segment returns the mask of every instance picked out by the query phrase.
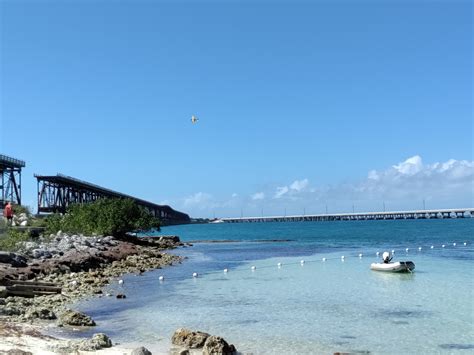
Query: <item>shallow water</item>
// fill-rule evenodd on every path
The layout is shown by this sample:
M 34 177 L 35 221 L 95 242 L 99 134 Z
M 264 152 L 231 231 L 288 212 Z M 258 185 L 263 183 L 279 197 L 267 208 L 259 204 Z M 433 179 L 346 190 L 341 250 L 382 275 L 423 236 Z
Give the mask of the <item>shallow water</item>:
M 183 264 L 147 273 L 143 276 L 127 275 L 123 286 L 109 286 L 127 294 L 127 299 L 98 298 L 82 302 L 76 306 L 96 319 L 98 327 L 82 332 L 72 332 L 72 336 L 86 336 L 99 331 L 127 343 L 143 345 L 156 353 L 166 353 L 170 345 L 169 339 L 175 329 L 183 326 L 223 336 L 243 353 L 262 354 L 301 354 L 346 351 L 381 354 L 436 353 L 471 353 L 474 347 L 474 270 L 473 265 L 474 219 L 434 220 L 225 224 L 179 226 L 163 228 L 162 234 L 177 234 L 184 240 L 239 240 L 231 243 L 195 243 L 193 247 L 179 249 L 174 252 L 189 257 Z M 417 266 L 414 274 L 389 274 L 370 271 L 370 263 L 378 260 L 374 252 L 393 249 L 397 260 L 413 260 Z M 291 239 L 284 242 L 261 242 L 270 239 Z M 196 280 L 191 277 L 193 271 L 200 274 Z M 157 281 L 160 274 L 165 276 L 165 282 Z M 227 274 L 222 273 L 224 268 L 230 269 Z

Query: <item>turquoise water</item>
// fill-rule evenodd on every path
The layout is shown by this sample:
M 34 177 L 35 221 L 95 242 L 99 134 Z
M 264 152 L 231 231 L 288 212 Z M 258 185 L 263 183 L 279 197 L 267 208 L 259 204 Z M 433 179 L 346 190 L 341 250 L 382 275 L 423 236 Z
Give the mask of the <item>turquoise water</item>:
M 167 353 L 173 331 L 182 326 L 223 336 L 243 353 L 262 354 L 294 354 L 352 352 L 379 354 L 446 353 L 461 354 L 474 352 L 474 219 L 324 222 L 189 225 L 163 228 L 162 234 L 178 234 L 183 241 L 208 240 L 233 240 L 228 243 L 199 243 L 174 251 L 187 257 L 184 264 L 147 273 L 143 276 L 127 275 L 123 287 L 115 284 L 109 287 L 125 293 L 128 299 L 99 298 L 82 302 L 77 307 L 92 316 L 99 325 L 91 331 L 73 333 L 77 337 L 100 331 L 124 343 L 143 345 L 157 353 Z M 370 271 L 370 263 L 378 260 L 375 252 L 395 249 L 395 260 L 413 260 L 417 266 L 414 274 L 388 274 Z M 157 281 L 160 274 L 165 276 L 165 282 Z M 199 278 L 191 278 L 194 271 L 199 273 Z

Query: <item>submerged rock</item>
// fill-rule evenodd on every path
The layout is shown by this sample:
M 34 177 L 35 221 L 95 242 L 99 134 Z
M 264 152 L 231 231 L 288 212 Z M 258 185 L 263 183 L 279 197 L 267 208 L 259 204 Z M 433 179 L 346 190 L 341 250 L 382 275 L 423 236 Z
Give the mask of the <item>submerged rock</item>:
M 216 336 L 209 336 L 206 340 L 203 349 L 203 355 L 232 355 L 236 353 L 236 349 L 235 349 L 234 345 L 230 344 L 230 346 L 222 337 Z
M 60 317 L 60 323 L 62 324 L 80 326 L 95 326 L 96 324 L 94 320 L 92 320 L 92 318 L 87 315 L 80 312 L 74 311 L 69 309 L 64 312 Z
M 174 333 L 171 340 L 172 344 L 180 346 L 184 346 L 192 349 L 199 348 L 203 347 L 206 341 L 210 334 L 198 331 L 195 332 L 185 328 L 179 328 Z

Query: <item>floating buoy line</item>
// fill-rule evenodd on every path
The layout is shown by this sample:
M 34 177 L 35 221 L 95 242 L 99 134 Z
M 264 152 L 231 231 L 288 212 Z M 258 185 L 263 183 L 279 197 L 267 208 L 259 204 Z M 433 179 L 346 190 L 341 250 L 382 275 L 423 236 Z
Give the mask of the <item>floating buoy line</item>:
M 345 255 L 338 256 L 327 258 L 329 257 L 322 257 L 308 260 L 302 259 L 299 261 L 285 263 L 279 262 L 275 264 L 258 266 L 258 269 L 266 269 L 275 268 L 280 269 L 286 266 L 299 265 L 303 267 L 308 263 L 324 263 L 331 260 L 340 260 L 341 262 L 345 262 L 346 258 L 353 258 L 362 259 L 365 257 L 373 257 L 371 256 L 379 257 L 381 252 L 378 251 L 374 253 L 359 253 L 355 255 L 346 257 Z M 227 268 L 220 270 L 209 271 L 200 273 L 194 271 L 189 277 L 181 276 L 168 277 L 164 275 L 160 275 L 157 280 L 161 283 L 171 280 L 174 281 L 183 281 L 187 279 L 196 279 L 208 275 L 222 274 L 226 276 L 234 272 L 241 273 L 249 270 L 253 273 L 257 271 L 257 266 L 251 265 L 249 269 L 240 268 L 235 270 L 231 270 Z M 127 284 L 146 283 L 150 283 L 150 278 L 127 278 Z M 405 248 L 404 251 L 400 251 L 400 255 L 409 255 L 412 248 Z M 415 250 L 415 254 L 410 255 L 415 255 L 420 253 L 424 250 L 422 246 L 417 247 L 419 248 L 413 248 Z M 123 287 L 125 283 L 123 279 L 119 279 L 117 283 Z M 431 244 L 428 250 L 436 250 L 436 246 Z M 451 244 L 454 249 L 459 245 L 455 242 L 449 244 Z M 446 249 L 449 245 L 442 244 L 440 249 Z M 392 255 L 396 254 L 398 250 L 392 249 Z M 461 244 L 467 246 L 467 241 Z

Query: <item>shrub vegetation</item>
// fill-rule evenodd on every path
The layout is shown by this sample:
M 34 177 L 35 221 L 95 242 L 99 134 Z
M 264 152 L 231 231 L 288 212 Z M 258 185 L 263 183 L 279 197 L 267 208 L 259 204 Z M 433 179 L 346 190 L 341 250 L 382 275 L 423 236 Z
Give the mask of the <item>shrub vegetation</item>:
M 8 228 L 6 232 L 0 236 L 0 251 L 17 251 L 18 247 L 17 243 L 30 240 L 29 232 L 17 230 L 13 228 Z
M 160 225 L 159 219 L 151 215 L 147 210 L 140 206 L 130 199 L 99 199 L 92 203 L 71 205 L 63 216 L 56 214 L 49 216 L 46 221 L 47 229 L 47 233 L 55 233 L 60 230 L 71 233 L 80 233 L 88 235 L 94 234 L 103 235 L 123 236 L 130 232 L 138 232 L 147 231 L 153 229 L 159 229 Z

